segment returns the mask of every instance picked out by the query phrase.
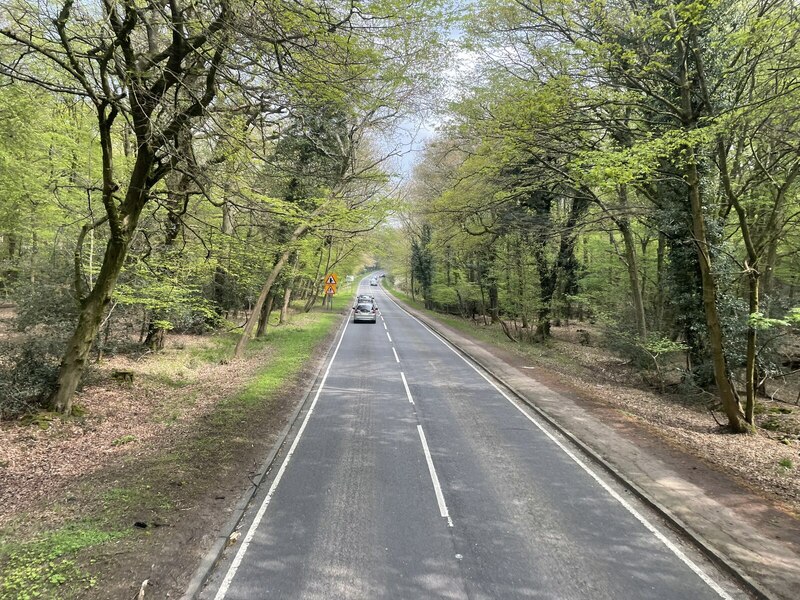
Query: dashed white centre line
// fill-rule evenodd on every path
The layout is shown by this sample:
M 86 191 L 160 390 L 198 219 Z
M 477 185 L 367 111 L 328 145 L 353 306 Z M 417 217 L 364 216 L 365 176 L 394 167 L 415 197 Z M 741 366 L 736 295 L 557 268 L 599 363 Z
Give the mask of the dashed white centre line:
M 388 331 L 388 328 L 385 322 L 385 320 L 383 323 L 384 329 Z
M 396 362 L 399 363 L 400 361 L 396 351 L 394 347 L 392 347 L 392 349 Z
M 401 372 L 401 379 L 402 379 L 409 402 L 413 405 L 415 404 L 405 377 L 403 372 Z
M 587 464 L 551 433 L 535 418 L 507 394 L 474 364 L 450 344 L 440 335 L 390 298 L 395 305 L 423 327 L 469 366 L 514 407 L 568 456 L 626 510 L 649 531 L 683 563 L 724 600 L 734 600 L 727 592 L 697 565 L 679 548 L 660 531 L 635 508 L 601 478 Z M 427 458 L 429 454 L 421 427 L 417 425 Z M 431 459 L 428 464 L 433 478 L 436 476 Z M 452 522 L 448 517 L 448 522 L 452 527 Z M 440 487 L 437 496 L 437 500 L 441 491 Z M 439 481 L 434 480 L 435 487 Z M 444 501 L 442 495 L 442 502 L 440 511 Z
M 441 516 L 447 519 L 448 527 L 453 527 L 453 523 L 448 511 L 438 477 L 436 473 L 431 454 L 421 425 L 417 425 L 418 431 L 434 488 L 435 493 Z
M 387 329 L 386 334 L 388 338 L 390 343 L 392 342 L 392 339 L 388 331 Z

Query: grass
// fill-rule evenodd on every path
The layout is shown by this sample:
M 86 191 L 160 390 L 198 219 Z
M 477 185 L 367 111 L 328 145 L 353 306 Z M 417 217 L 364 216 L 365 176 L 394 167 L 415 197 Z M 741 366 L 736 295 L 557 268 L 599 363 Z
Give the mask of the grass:
M 125 435 L 116 439 L 111 442 L 112 447 L 121 446 L 132 442 L 137 441 L 138 437 L 131 435 Z
M 242 425 L 265 417 L 282 391 L 295 381 L 315 351 L 341 320 L 341 310 L 348 306 L 351 298 L 340 295 L 334 299 L 333 310 L 316 308 L 309 313 L 296 313 L 291 323 L 268 329 L 267 335 L 250 343 L 247 354 L 265 357 L 264 364 L 237 393 L 218 402 L 210 414 L 196 423 L 191 436 L 183 438 L 170 448 L 150 456 L 128 455 L 113 476 L 91 477 L 70 487 L 67 502 L 50 499 L 52 523 L 44 523 L 19 515 L 14 525 L 0 531 L 0 600 L 59 599 L 78 598 L 97 585 L 101 575 L 94 566 L 96 558 L 111 541 L 121 544 L 119 549 L 134 548 L 136 539 L 152 534 L 150 527 L 184 517 L 177 512 L 190 500 L 214 485 L 209 478 L 209 468 L 238 467 L 228 463 L 238 449 L 251 447 L 252 441 L 242 434 Z M 230 357 L 237 338 L 233 335 L 213 336 L 205 347 L 180 350 L 154 360 L 165 360 L 171 364 L 183 361 L 218 363 Z M 169 396 L 180 396 L 169 402 L 194 404 L 196 391 L 182 389 L 176 380 L 158 372 L 157 382 L 173 390 Z M 135 436 L 126 435 L 112 441 L 112 447 L 136 442 Z M 165 414 L 156 414 L 154 418 L 164 420 Z M 135 522 L 148 528 L 136 529 Z
M 0 580 L 0 600 L 31 600 L 35 598 L 78 596 L 81 592 L 96 586 L 97 579 L 78 564 L 75 559 L 81 550 L 106 544 L 123 537 L 124 533 L 116 531 L 107 531 L 85 523 L 75 523 L 40 535 L 29 541 L 0 543 L 0 564 L 2 568 Z
M 396 298 L 455 330 L 484 342 L 501 347 L 525 358 L 529 359 L 538 365 L 555 365 L 565 368 L 584 368 L 571 357 L 560 351 L 557 345 L 550 341 L 540 342 L 535 344 L 511 342 L 499 326 L 477 324 L 473 321 L 459 316 L 450 315 L 426 309 L 422 301 L 410 299 L 411 297 L 395 288 L 389 283 L 388 278 L 384 280 L 384 288 Z
M 266 346 L 272 350 L 269 364 L 264 367 L 247 387 L 234 396 L 219 403 L 213 417 L 215 425 L 225 425 L 241 416 L 246 409 L 263 401 L 280 390 L 288 378 L 300 371 L 312 354 L 318 343 L 327 336 L 332 327 L 340 318 L 340 314 L 335 311 L 326 312 L 318 311 L 309 315 L 302 324 L 284 326 L 269 330 L 266 338 L 254 340 L 248 350 L 252 352 L 263 351 Z

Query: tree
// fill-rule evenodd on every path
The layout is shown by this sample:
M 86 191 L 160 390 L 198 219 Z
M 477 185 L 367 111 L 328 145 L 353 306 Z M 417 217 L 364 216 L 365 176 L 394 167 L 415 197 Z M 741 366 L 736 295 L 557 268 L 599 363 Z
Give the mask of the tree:
M 360 8 L 350 3 L 306 1 L 253 6 L 230 0 L 172 1 L 165 3 L 152 1 L 104 0 L 97 6 L 69 0 L 46 6 L 24 0 L 0 8 L 0 38 L 0 74 L 83 104 L 94 110 L 102 166 L 98 190 L 105 215 L 91 217 L 78 236 L 78 246 L 96 231 L 106 234 L 106 247 L 98 272 L 88 280 L 82 272 L 75 275 L 76 293 L 81 306 L 78 323 L 64 354 L 52 407 L 67 414 L 102 318 L 108 307 L 145 207 L 149 205 L 171 171 L 183 173 L 177 184 L 207 195 L 209 184 L 186 157 L 212 152 L 220 137 L 229 137 L 256 156 L 274 130 L 274 123 L 311 95 L 322 101 L 336 99 L 357 69 L 375 58 L 375 47 L 353 43 L 368 26 L 394 28 L 392 3 L 369 3 Z M 336 56 L 346 56 L 348 69 L 338 80 Z M 239 117 L 240 129 L 228 129 L 224 113 Z M 425 2 L 410 8 L 413 15 L 430 8 Z

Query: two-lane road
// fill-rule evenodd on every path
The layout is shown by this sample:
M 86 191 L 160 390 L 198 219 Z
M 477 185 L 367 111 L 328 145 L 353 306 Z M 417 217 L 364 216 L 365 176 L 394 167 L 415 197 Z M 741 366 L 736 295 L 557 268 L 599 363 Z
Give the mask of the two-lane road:
M 347 323 L 308 410 L 247 517 L 239 543 L 231 548 L 200 597 L 207 600 L 302 599 L 516 599 L 710 599 L 747 597 L 680 540 L 676 539 L 628 495 L 594 472 L 584 459 L 436 335 L 394 303 L 385 292 L 362 282 L 360 291 L 376 295 L 381 314 L 376 324 Z

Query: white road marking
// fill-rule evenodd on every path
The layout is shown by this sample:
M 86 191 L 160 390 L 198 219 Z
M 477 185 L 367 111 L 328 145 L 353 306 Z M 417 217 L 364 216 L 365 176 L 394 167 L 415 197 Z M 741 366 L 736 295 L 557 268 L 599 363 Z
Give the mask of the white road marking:
M 392 351 L 393 351 L 396 362 L 399 363 L 400 361 L 396 351 L 394 347 L 392 347 Z
M 388 331 L 388 328 L 385 322 L 385 320 L 383 323 L 384 329 Z
M 396 306 L 417 322 L 474 370 L 565 453 L 607 492 L 610 496 L 616 500 L 638 521 L 660 541 L 681 561 L 724 600 L 734 600 L 729 594 L 696 564 L 679 548 L 665 536 L 636 509 L 599 477 L 596 473 L 531 415 L 516 401 L 511 398 L 472 362 L 437 333 L 397 303 L 393 298 L 388 297 Z M 420 427 L 420 436 L 424 435 Z M 428 465 L 432 469 L 432 462 Z
M 390 343 L 392 342 L 392 339 L 388 331 L 387 330 L 386 334 L 388 338 Z
M 448 527 L 453 527 L 453 523 L 448 511 L 438 477 L 436 473 L 431 454 L 421 425 L 417 425 L 418 431 L 434 488 L 435 493 L 441 516 L 447 519 Z
M 402 379 L 409 402 L 413 405 L 415 404 L 413 399 L 406 379 L 403 372 L 401 372 L 401 379 Z
M 286 456 L 277 473 L 275 478 L 250 527 L 220 586 L 214 600 L 222 600 L 225 596 L 261 521 L 270 502 L 295 451 L 312 414 L 328 377 L 333 363 L 337 355 L 349 322 L 349 318 L 345 324 L 343 331 L 315 395 L 311 405 L 295 438 Z

